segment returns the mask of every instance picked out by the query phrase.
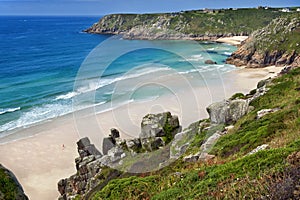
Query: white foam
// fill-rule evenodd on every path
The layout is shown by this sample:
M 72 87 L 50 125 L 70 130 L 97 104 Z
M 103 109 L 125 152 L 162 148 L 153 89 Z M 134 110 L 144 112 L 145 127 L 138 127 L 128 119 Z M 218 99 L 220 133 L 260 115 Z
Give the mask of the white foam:
M 20 107 L 15 107 L 17 108 L 3 108 L 1 109 L 0 107 L 0 115 L 7 113 L 9 113 L 17 111 L 21 109 Z
M 138 68 L 137 73 L 124 74 L 123 76 L 118 77 L 114 79 L 103 78 L 98 80 L 94 80 L 87 83 L 86 86 L 79 87 L 76 91 L 73 91 L 66 94 L 60 95 L 55 98 L 55 100 L 70 99 L 78 95 L 94 91 L 101 88 L 117 82 L 123 80 L 135 78 L 149 74 L 161 71 L 169 70 L 170 68 L 165 67 L 163 68 L 156 68 L 150 67 L 152 68 L 145 68 L 139 69 Z
M 34 108 L 32 110 L 22 113 L 19 119 L 9 122 L 1 126 L 0 127 L 0 132 L 5 131 L 11 130 L 16 128 L 27 127 L 34 124 L 42 121 L 60 116 L 66 114 L 71 113 L 73 109 L 71 105 L 65 104 L 67 105 L 59 104 L 48 104 L 46 105 Z
M 230 52 L 225 52 L 222 54 L 230 56 L 232 53 Z
M 78 95 L 78 92 L 77 92 L 71 91 L 73 92 L 70 92 L 66 94 L 57 96 L 55 99 L 55 100 L 68 99 L 72 98 L 77 95 Z

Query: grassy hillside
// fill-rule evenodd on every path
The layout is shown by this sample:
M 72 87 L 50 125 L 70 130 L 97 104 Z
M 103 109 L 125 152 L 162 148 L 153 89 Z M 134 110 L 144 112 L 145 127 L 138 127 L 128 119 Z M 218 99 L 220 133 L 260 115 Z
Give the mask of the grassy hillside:
M 239 47 L 237 51 L 232 54 L 226 61 L 229 64 L 233 64 L 237 66 L 262 67 L 273 65 L 281 66 L 286 65 L 299 66 L 300 64 L 300 12 L 294 12 L 289 15 L 281 16 L 275 19 L 269 24 L 265 27 L 257 30 L 253 32 L 243 45 Z
M 104 17 L 97 23 L 92 26 L 87 32 L 96 33 L 111 33 L 115 34 L 132 32 L 130 33 L 133 35 L 145 34 L 142 30 L 147 30 L 148 33 L 159 33 L 166 30 L 173 31 L 187 35 L 191 37 L 208 36 L 237 35 L 250 35 L 253 31 L 266 26 L 268 24 L 274 19 L 280 16 L 285 16 L 290 14 L 281 12 L 280 12 L 278 8 L 260 9 L 253 8 L 251 9 L 241 9 L 235 10 L 231 9 L 217 10 L 198 10 L 175 13 L 153 14 L 118 14 L 108 15 Z
M 159 171 L 148 174 L 121 178 L 110 181 L 109 184 L 93 195 L 92 199 L 212 199 L 299 199 L 300 195 L 300 99 L 299 91 L 300 90 L 300 67 L 272 81 L 267 85 L 270 89 L 266 94 L 258 98 L 251 104 L 254 108 L 251 112 L 239 120 L 231 131 L 220 139 L 211 151 L 216 156 L 213 160 L 206 162 L 201 161 L 194 163 L 184 163 L 181 158 L 171 165 Z M 204 139 L 203 132 L 200 132 L 186 154 L 197 151 Z M 256 118 L 257 111 L 267 108 L 280 108 L 280 110 L 274 113 L 268 114 L 259 119 Z M 268 144 L 271 149 L 263 150 L 251 155 L 246 155 L 252 150 L 262 144 Z
M 291 15 L 279 18 L 273 21 L 265 28 L 254 33 L 253 36 L 255 39 L 253 46 L 255 48 L 261 52 L 270 51 L 285 51 L 289 52 L 295 51 L 300 54 L 300 13 L 296 13 Z

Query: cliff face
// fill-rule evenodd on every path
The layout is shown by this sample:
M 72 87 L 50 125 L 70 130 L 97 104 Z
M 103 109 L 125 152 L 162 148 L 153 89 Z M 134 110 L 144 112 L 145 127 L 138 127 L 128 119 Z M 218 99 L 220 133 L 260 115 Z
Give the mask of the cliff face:
M 183 39 L 204 40 L 215 39 L 226 36 L 244 35 L 248 35 L 258 28 L 264 27 L 267 24 L 274 18 L 282 15 L 284 13 L 273 10 L 249 9 L 240 9 L 238 10 L 201 10 L 180 12 L 176 13 L 154 14 L 114 14 L 105 16 L 97 23 L 85 31 L 89 33 L 108 34 L 122 34 L 125 39 Z M 254 20 L 249 20 L 250 17 Z
M 28 200 L 28 198 L 25 194 L 22 188 L 22 187 L 13 173 L 0 164 L 0 199 L 11 200 Z
M 229 57 L 226 62 L 229 64 L 233 64 L 237 66 L 245 66 L 254 68 L 259 67 L 263 67 L 271 65 L 281 66 L 285 65 L 289 65 L 296 66 L 300 65 L 300 18 L 299 14 L 295 14 L 297 15 L 286 17 L 282 17 L 275 19 L 266 27 L 253 32 L 249 38 L 240 46 L 238 50 Z

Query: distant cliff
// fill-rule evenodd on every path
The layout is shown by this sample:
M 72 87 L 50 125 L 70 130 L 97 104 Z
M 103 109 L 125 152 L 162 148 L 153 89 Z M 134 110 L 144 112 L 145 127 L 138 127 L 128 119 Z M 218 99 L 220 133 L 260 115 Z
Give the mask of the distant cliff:
M 124 38 L 129 39 L 183 39 L 204 40 L 208 40 L 226 36 L 245 35 L 249 35 L 256 29 L 264 27 L 273 19 L 282 15 L 287 15 L 289 14 L 278 11 L 280 9 L 241 9 L 235 10 L 231 9 L 215 10 L 210 10 L 206 9 L 173 13 L 155 14 L 114 14 L 105 16 L 97 23 L 96 23 L 85 31 L 89 33 L 106 34 L 122 34 Z
M 271 65 L 281 66 L 285 65 L 300 66 L 300 13 L 294 13 L 293 15 L 281 17 L 274 19 L 270 24 L 263 28 L 257 30 L 252 33 L 250 37 L 246 40 L 242 46 L 228 58 L 226 62 L 238 66 L 244 66 L 256 68 L 257 67 L 263 67 Z

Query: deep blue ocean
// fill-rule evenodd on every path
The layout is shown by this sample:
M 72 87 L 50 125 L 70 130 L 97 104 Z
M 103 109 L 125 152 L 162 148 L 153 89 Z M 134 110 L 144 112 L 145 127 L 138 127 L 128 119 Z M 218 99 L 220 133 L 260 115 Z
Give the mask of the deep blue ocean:
M 125 45 L 149 46 L 158 44 L 179 51 L 185 52 L 189 57 L 183 61 L 170 52 L 148 48 L 131 52 L 125 56 L 121 56 L 107 67 L 100 64 L 109 58 L 104 55 L 97 64 L 98 69 L 105 70 L 100 76 L 96 73 L 94 77 L 90 77 L 87 85 L 74 89 L 74 83 L 79 69 L 89 54 L 97 45 L 111 37 L 110 35 L 100 35 L 83 33 L 82 31 L 98 21 L 100 17 L 28 17 L 15 16 L 11 17 L 0 17 L 0 118 L 0 137 L 10 130 L 29 126 L 73 112 L 72 99 L 76 96 L 87 92 L 96 91 L 95 104 L 102 104 L 110 101 L 114 84 L 121 80 L 134 78 L 164 70 L 168 68 L 173 68 L 184 74 L 192 73 L 196 71 L 187 66 L 186 61 L 197 62 L 197 70 L 208 70 L 216 66 L 222 72 L 233 70 L 233 66 L 223 64 L 225 60 L 236 48 L 227 44 L 201 43 L 206 52 L 202 54 L 203 49 L 193 49 L 190 44 L 180 41 L 123 41 L 119 38 L 115 40 L 121 40 Z M 144 91 L 132 98 L 148 98 L 152 96 L 163 95 L 164 91 L 146 87 Z M 203 63 L 207 56 L 217 61 L 218 65 L 211 66 Z M 144 63 L 159 63 L 163 65 L 148 66 Z M 140 66 L 131 73 L 127 74 L 134 66 Z M 116 49 L 123 49 L 122 45 L 112 43 L 112 45 L 118 45 Z M 109 48 L 103 51 L 110 52 Z

